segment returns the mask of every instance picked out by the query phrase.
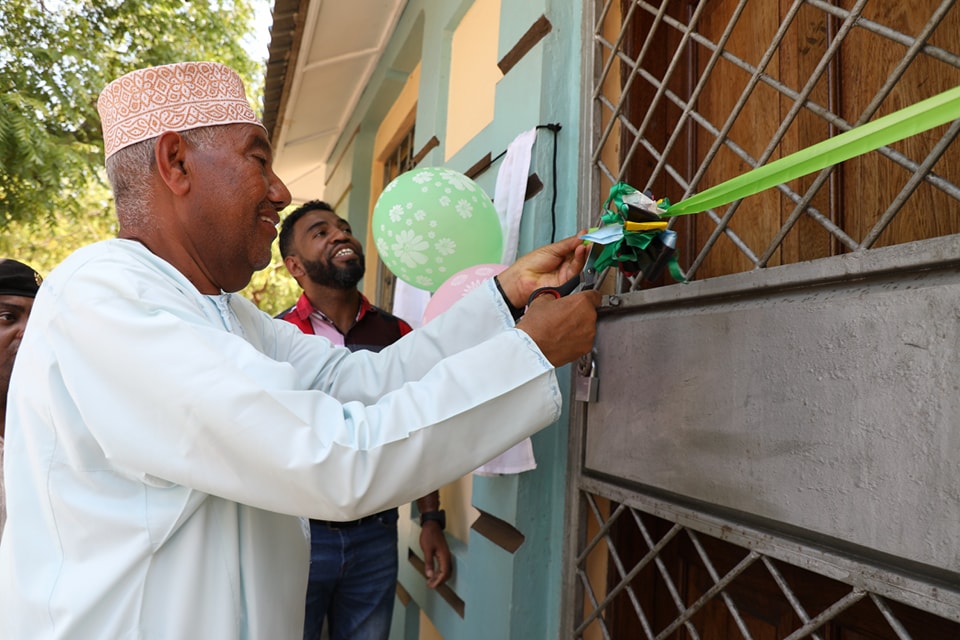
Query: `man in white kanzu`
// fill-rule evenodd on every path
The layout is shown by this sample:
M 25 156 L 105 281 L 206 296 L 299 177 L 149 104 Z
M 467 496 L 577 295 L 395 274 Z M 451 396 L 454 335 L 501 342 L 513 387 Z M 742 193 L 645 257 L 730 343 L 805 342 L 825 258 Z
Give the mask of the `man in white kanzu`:
M 266 315 L 236 292 L 269 263 L 279 215 L 291 196 L 271 167 L 272 152 L 265 130 L 250 108 L 239 76 L 221 64 L 191 62 L 134 71 L 107 85 L 99 98 L 107 167 L 119 220 L 119 237 L 80 249 L 50 273 L 39 290 L 11 383 L 7 420 L 7 523 L 0 549 L 0 639 L 113 639 L 295 640 L 301 637 L 309 552 L 304 518 L 348 521 L 412 500 L 470 471 L 558 418 L 562 401 L 554 370 L 590 351 L 600 295 L 591 291 L 558 299 L 543 295 L 515 322 L 514 313 L 537 287 L 559 285 L 581 270 L 587 249 L 576 236 L 533 251 L 429 324 L 381 351 L 350 351 Z

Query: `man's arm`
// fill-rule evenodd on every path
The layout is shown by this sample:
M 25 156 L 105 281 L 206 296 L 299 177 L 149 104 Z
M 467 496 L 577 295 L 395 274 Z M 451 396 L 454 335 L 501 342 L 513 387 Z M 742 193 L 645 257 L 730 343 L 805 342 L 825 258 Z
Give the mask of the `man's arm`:
M 434 491 L 416 500 L 421 517 L 421 530 L 419 540 L 420 546 L 423 553 L 428 587 L 435 588 L 447 581 L 452 573 L 452 563 L 451 554 L 444 535 L 445 516 L 440 510 L 439 491 Z
M 537 301 L 517 329 L 492 284 L 479 288 L 421 330 L 415 331 L 379 354 L 336 349 L 323 339 L 307 336 L 285 322 L 272 320 L 242 298 L 230 303 L 245 337 L 224 330 L 225 320 L 211 303 L 150 262 L 138 247 L 113 245 L 93 251 L 83 265 L 89 276 L 69 271 L 52 281 L 58 294 L 55 312 L 35 319 L 45 325 L 43 351 L 55 360 L 70 404 L 61 410 L 83 418 L 81 427 L 96 442 L 94 463 L 158 486 L 177 484 L 270 511 L 334 520 L 349 520 L 406 502 L 465 474 L 558 418 L 562 402 L 553 366 L 589 351 L 596 310 L 585 304 L 577 321 L 563 312 L 571 298 Z M 45 378 L 44 362 L 35 359 L 33 379 Z M 563 331 L 579 336 L 566 341 Z

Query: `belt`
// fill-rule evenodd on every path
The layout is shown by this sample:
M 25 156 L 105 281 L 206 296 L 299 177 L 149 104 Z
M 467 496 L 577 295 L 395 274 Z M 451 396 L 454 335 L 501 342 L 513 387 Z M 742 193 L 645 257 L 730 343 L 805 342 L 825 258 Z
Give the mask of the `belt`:
M 342 522 L 333 521 L 310 519 L 311 524 L 315 523 L 326 528 L 335 530 L 351 528 L 359 526 L 377 519 L 386 512 L 381 512 L 358 519 L 349 521 L 340 521 Z

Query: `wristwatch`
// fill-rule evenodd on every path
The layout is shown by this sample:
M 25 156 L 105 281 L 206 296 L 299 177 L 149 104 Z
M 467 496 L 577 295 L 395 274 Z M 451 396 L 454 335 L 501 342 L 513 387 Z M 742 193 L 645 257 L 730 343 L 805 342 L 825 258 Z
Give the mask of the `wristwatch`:
M 424 512 L 420 514 L 420 523 L 421 527 L 428 521 L 434 521 L 439 523 L 441 530 L 445 530 L 446 523 L 445 510 L 440 510 Z

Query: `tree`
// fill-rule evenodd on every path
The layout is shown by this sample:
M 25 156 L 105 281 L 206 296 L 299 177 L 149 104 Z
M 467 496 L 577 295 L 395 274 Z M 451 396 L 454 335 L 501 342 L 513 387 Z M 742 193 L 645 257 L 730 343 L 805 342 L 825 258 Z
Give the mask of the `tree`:
M 96 3 L 82 0 L 0 0 L 0 226 L 15 220 L 34 220 L 58 210 L 70 216 L 81 216 L 83 198 L 77 198 L 94 184 L 104 182 L 102 167 L 102 136 L 95 100 L 107 82 L 135 68 L 188 60 L 215 60 L 231 66 L 246 80 L 251 97 L 261 94 L 263 61 L 252 60 L 242 45 L 253 29 L 253 0 L 102 0 Z
M 117 222 L 111 203 L 111 194 L 105 186 L 93 185 L 80 196 L 77 203 L 83 212 L 83 216 L 71 216 L 60 210 L 52 210 L 49 214 L 34 220 L 9 222 L 4 234 L 0 234 L 0 257 L 13 257 L 31 266 L 45 276 L 71 253 L 78 248 L 105 239 L 115 237 L 117 232 Z M 268 314 L 274 315 L 294 304 L 300 292 L 299 286 L 286 270 L 279 252 L 278 242 L 272 246 L 273 255 L 271 263 L 267 268 L 254 274 L 250 284 L 240 292 Z
M 271 0 L 99 0 L 0 0 L 0 229 L 0 257 L 16 257 L 46 274 L 77 248 L 116 235 L 117 225 L 103 166 L 103 141 L 95 100 L 108 81 L 136 68 L 189 60 L 219 61 L 235 69 L 246 82 L 248 93 L 258 103 L 262 92 L 264 61 L 252 59 L 244 46 L 255 28 L 264 29 L 266 25 L 254 25 L 254 6 Z M 281 310 L 296 300 L 297 286 L 275 254 L 272 265 L 258 274 L 242 293 L 271 314 Z
M 6 225 L 5 232 L 0 235 L 0 257 L 12 257 L 30 265 L 44 276 L 77 248 L 108 238 L 115 237 L 117 232 L 117 221 L 110 202 L 111 194 L 107 188 L 95 183 L 76 197 L 76 206 L 83 211 L 83 216 L 69 215 L 63 210 L 53 209 L 36 219 L 11 221 Z

